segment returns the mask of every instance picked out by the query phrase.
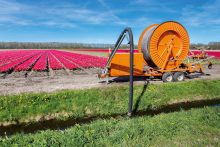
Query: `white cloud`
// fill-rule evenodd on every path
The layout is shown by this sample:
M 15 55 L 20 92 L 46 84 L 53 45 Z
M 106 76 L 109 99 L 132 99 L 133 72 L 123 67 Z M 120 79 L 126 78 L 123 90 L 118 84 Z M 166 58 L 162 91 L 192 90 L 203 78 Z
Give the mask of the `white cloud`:
M 171 6 L 173 3 L 171 3 L 168 1 L 159 2 L 154 0 L 133 0 L 135 1 L 131 1 L 127 6 L 129 6 L 129 9 L 132 9 L 132 11 L 139 11 L 139 10 L 143 11 L 150 12 L 154 11 L 159 12 L 176 13 L 177 13 L 177 10 L 175 10 L 175 7 Z
M 113 10 L 111 10 L 109 6 L 107 6 L 103 0 L 99 0 L 99 1 L 104 8 L 102 9 L 95 10 L 91 10 L 85 7 L 85 4 L 81 9 L 79 6 L 77 7 L 73 5 L 61 5 L 54 8 L 48 9 L 47 12 L 49 14 L 55 19 L 55 16 L 57 19 L 57 15 L 60 18 L 67 20 L 71 22 L 87 24 L 114 24 L 123 25 L 127 23 L 125 22 L 124 22 L 118 17 L 114 14 Z M 89 4 L 88 2 L 87 5 Z
M 146 5 L 144 6 L 148 5 L 152 5 L 156 3 L 152 0 L 146 0 L 148 1 L 144 0 L 133 0 L 135 1 L 130 1 L 132 2 L 127 5 Z
M 10 13 L 8 14 L 16 12 L 20 12 L 21 9 L 26 9 L 27 7 L 26 6 L 19 3 L 13 2 L 2 0 L 0 0 L 0 5 L 2 6 L 0 10 L 0 13 Z
M 103 0 L 98 0 L 96 4 L 102 6 L 98 9 L 94 9 L 90 8 L 90 4 L 95 4 L 88 1 L 83 5 L 64 2 L 56 5 L 54 4 L 49 7 L 46 5 L 31 5 L 19 3 L 15 1 L 9 0 L 0 0 L 0 5 L 3 7 L 0 10 L 0 25 L 19 25 L 28 26 L 26 25 L 35 26 L 43 25 L 48 26 L 52 26 L 64 28 L 65 27 L 72 27 L 70 28 L 82 26 L 85 24 L 102 25 L 116 25 L 134 27 L 146 25 L 146 21 L 149 21 L 149 17 L 147 20 L 138 20 L 141 18 L 127 18 L 125 17 L 121 18 L 122 14 L 124 15 L 131 10 L 125 8 L 123 9 L 116 9 L 112 8 Z M 150 19 L 151 23 L 156 21 L 159 19 Z M 139 1 L 140 4 L 143 1 Z M 131 11 L 136 11 L 135 9 Z
M 180 17 L 179 21 L 184 22 L 188 25 L 193 26 L 198 26 L 215 25 L 219 25 L 220 23 L 220 4 L 220 0 L 217 0 L 213 3 L 203 5 L 205 6 L 200 7 L 196 7 L 192 5 L 189 5 L 183 8 L 182 12 L 182 16 Z
M 43 22 L 40 24 L 51 26 L 57 26 L 62 28 L 66 27 L 70 27 L 73 28 L 78 27 L 73 23 L 63 22 L 49 21 L 45 21 L 47 22 Z
M 13 1 L 10 1 L 0 0 L 0 7 L 1 5 L 0 14 L 0 23 L 1 25 L 8 24 L 25 25 L 29 25 L 31 21 L 26 19 L 21 18 L 20 15 L 25 14 L 30 14 L 32 8 L 31 6 L 27 6 Z

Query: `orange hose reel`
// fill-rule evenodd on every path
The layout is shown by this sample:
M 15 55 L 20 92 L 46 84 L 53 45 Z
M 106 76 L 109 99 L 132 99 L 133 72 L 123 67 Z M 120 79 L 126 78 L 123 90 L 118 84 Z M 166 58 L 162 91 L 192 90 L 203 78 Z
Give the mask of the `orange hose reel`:
M 212 62 L 208 61 L 215 56 L 209 56 L 205 54 L 187 56 L 189 49 L 189 37 L 187 32 L 184 27 L 180 24 L 176 22 L 172 21 L 168 21 L 161 24 L 155 24 L 150 26 L 143 31 L 141 35 L 139 40 L 138 47 L 139 53 L 135 53 L 132 58 L 129 53 L 116 53 L 118 48 L 125 37 L 124 31 L 120 36 L 118 40 L 112 53 L 108 55 L 108 61 L 102 73 L 96 76 L 100 78 L 105 77 L 108 79 L 108 77 L 121 76 L 129 76 L 131 71 L 130 66 L 132 64 L 131 60 L 133 60 L 133 76 L 162 76 L 162 80 L 165 82 L 178 81 L 184 81 L 184 72 L 190 73 L 198 69 L 202 72 L 203 70 L 202 65 L 209 64 L 208 68 L 212 69 Z M 144 61 L 148 66 L 144 71 L 143 66 Z M 193 60 L 192 64 L 188 61 L 192 59 Z M 185 59 L 188 63 L 182 63 Z M 132 42 L 129 47 L 133 46 L 133 40 Z M 206 63 L 199 63 L 203 61 L 207 61 Z M 196 61 L 193 59 L 202 59 Z M 108 80 L 105 81 L 108 83 Z M 132 36 L 128 36 L 133 38 Z
M 184 27 L 180 24 L 176 22 L 172 21 L 168 21 L 158 25 L 160 24 L 155 24 L 150 26 L 144 30 L 140 37 L 138 45 L 138 49 L 140 53 L 143 53 L 144 58 L 144 62 L 148 65 L 152 67 L 157 67 L 162 68 L 163 65 L 166 59 L 168 47 L 172 45 L 172 50 L 170 55 L 167 60 L 177 59 L 176 61 L 172 61 L 168 62 L 165 68 L 166 69 L 172 69 L 177 67 L 175 66 L 181 64 L 187 55 L 189 48 L 189 37 L 187 32 Z

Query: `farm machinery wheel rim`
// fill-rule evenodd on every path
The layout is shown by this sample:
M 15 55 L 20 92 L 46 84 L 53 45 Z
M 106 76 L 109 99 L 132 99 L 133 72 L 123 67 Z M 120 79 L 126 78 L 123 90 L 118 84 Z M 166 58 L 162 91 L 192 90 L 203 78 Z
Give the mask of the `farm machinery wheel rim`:
M 139 39 L 138 45 L 138 49 L 139 53 L 142 53 L 141 48 L 141 44 L 143 37 L 148 30 L 153 27 L 158 26 L 159 26 L 159 24 L 155 24 L 153 25 L 152 25 L 146 28 L 142 33 Z M 144 62 L 147 66 L 149 64 L 144 60 Z
M 178 81 L 182 81 L 184 77 L 183 75 L 179 75 L 178 77 Z
M 183 81 L 184 81 L 184 77 L 185 77 L 183 72 L 181 71 L 177 72 L 175 72 L 174 77 L 174 81 L 178 82 Z
M 171 82 L 173 77 L 174 76 L 171 75 L 167 76 L 167 82 Z

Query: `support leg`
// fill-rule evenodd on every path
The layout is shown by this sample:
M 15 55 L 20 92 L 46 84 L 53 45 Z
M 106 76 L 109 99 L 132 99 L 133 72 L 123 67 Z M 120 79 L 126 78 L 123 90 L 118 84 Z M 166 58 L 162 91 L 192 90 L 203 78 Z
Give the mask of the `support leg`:
M 109 84 L 109 78 L 106 78 L 106 84 Z

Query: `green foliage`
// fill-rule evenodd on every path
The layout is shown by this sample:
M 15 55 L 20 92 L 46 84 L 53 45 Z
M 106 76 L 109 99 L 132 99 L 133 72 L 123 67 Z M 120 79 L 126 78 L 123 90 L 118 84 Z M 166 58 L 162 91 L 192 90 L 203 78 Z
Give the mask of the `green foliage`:
M 220 64 L 220 59 L 211 59 L 210 61 L 215 65 L 216 64 Z
M 64 50 L 67 51 L 76 53 L 89 54 L 89 55 L 102 56 L 107 57 L 107 53 L 105 52 L 93 52 L 89 51 L 91 52 L 87 51 L 74 51 Z
M 34 134 L 26 134 L 28 135 L 20 134 L 14 135 L 9 138 L 5 137 L 0 137 L 0 146 L 70 146 L 220 146 L 220 122 L 220 106 L 214 107 L 208 107 L 197 109 L 190 109 L 192 110 L 165 114 L 164 113 L 156 115 L 153 117 L 146 116 L 133 118 L 128 117 L 115 119 L 113 118 L 91 122 L 92 124 L 76 125 L 63 131 L 59 130 L 53 131 L 54 130 L 39 131 Z
M 213 65 L 218 64 L 220 64 L 220 59 L 210 59 L 209 61 L 213 63 Z M 207 61 L 203 61 L 199 63 L 204 64 L 205 62 L 208 67 L 209 63 Z M 192 58 L 190 61 L 189 59 L 189 63 L 192 63 L 193 62 Z M 202 59 L 197 59 L 199 60 L 194 60 L 194 62 L 199 61 Z M 184 60 L 183 64 L 184 62 L 186 65 L 187 61 L 188 60 Z
M 72 117 L 77 118 L 81 118 L 85 116 L 104 115 L 119 114 L 126 114 L 128 106 L 129 88 L 128 86 L 121 87 L 102 88 L 98 88 L 82 90 L 73 90 L 61 91 L 49 94 L 45 93 L 27 93 L 19 95 L 0 96 L 0 122 L 9 121 L 21 121 L 25 119 L 29 119 L 30 117 L 41 116 L 54 113 L 58 113 L 60 114 L 68 112 L 68 116 L 62 117 L 64 115 L 58 115 L 61 116 L 57 119 L 64 119 Z M 137 85 L 134 86 L 133 112 L 134 111 L 150 109 L 157 109 L 157 108 L 167 104 L 184 100 L 193 101 L 193 100 L 219 98 L 220 96 L 220 80 L 219 79 L 215 80 L 187 81 L 177 83 L 175 82 L 171 83 L 159 84 Z

